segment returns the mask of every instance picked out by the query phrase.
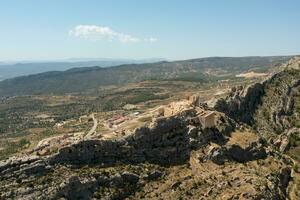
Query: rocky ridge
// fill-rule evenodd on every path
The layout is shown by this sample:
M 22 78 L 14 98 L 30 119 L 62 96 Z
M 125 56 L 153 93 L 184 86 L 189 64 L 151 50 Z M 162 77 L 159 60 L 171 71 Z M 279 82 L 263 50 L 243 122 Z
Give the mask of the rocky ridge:
M 235 122 L 221 113 L 216 112 L 216 118 L 217 122 L 215 127 L 202 129 L 200 122 L 195 109 L 189 108 L 173 116 L 158 118 L 148 127 L 142 127 L 135 130 L 131 135 L 115 140 L 84 140 L 61 149 L 55 154 L 43 157 L 14 158 L 0 164 L 1 185 L 1 199 L 56 199 L 60 198 L 71 199 L 117 199 L 132 198 L 136 195 L 141 195 L 142 188 L 147 188 L 154 181 L 167 180 L 171 169 L 187 164 L 196 167 L 190 160 L 196 152 L 204 152 L 203 158 L 197 157 L 198 161 L 197 165 L 202 165 L 208 161 L 220 165 L 233 162 L 242 163 L 263 159 L 268 156 L 266 146 L 258 139 L 244 147 L 237 144 L 229 144 L 230 137 L 236 126 Z M 278 182 L 271 190 L 273 195 L 281 198 L 285 196 L 284 189 L 277 188 L 282 184 L 277 176 L 273 178 Z M 262 193 L 258 190 L 247 195 L 252 197 L 269 195 L 264 189 Z M 206 151 L 212 145 L 219 146 Z M 174 189 L 178 186 L 172 185 L 170 187 Z M 209 183 L 206 187 L 212 187 Z
M 293 109 L 293 97 L 297 91 L 294 91 L 300 86 L 300 78 L 299 73 L 300 67 L 300 57 L 295 57 L 287 63 L 282 66 L 283 70 L 279 72 L 274 74 L 265 80 L 260 83 L 256 83 L 252 85 L 245 87 L 241 86 L 232 88 L 230 93 L 225 99 L 221 98 L 212 106 L 218 111 L 226 113 L 229 116 L 237 121 L 244 122 L 244 123 L 253 124 L 254 114 L 259 107 L 262 102 L 262 98 L 266 95 L 268 88 L 273 87 L 272 83 L 273 83 L 279 79 L 287 78 L 288 80 L 282 85 L 278 89 L 282 91 L 282 98 L 276 99 L 279 100 L 278 107 L 273 109 L 282 112 L 283 109 L 285 113 L 290 113 Z
M 71 145 L 62 148 L 55 154 L 45 157 L 31 156 L 33 157 L 13 158 L 0 164 L 0 172 L 3 182 L 12 181 L 18 185 L 26 180 L 38 176 L 42 177 L 51 172 L 57 167 L 70 165 L 74 168 L 80 168 L 87 165 L 101 166 L 101 168 L 114 167 L 122 165 L 143 165 L 143 163 L 154 164 L 160 166 L 180 165 L 188 162 L 190 155 L 190 151 L 194 148 L 198 148 L 205 145 L 211 141 L 225 141 L 224 136 L 234 129 L 234 123 L 230 120 L 220 113 L 219 116 L 222 121 L 221 125 L 211 129 L 201 129 L 200 121 L 197 121 L 196 111 L 192 109 L 188 109 L 177 115 L 166 118 L 159 118 L 148 127 L 142 127 L 137 129 L 129 136 L 115 140 L 83 140 Z M 52 199 L 66 195 L 68 198 L 72 198 L 72 190 L 80 190 L 77 188 L 82 188 L 84 195 L 80 195 L 80 198 L 90 198 L 91 194 L 84 190 L 89 190 L 90 187 L 100 187 L 101 183 L 93 178 L 86 180 L 79 180 L 81 178 L 70 176 L 65 183 L 53 188 L 49 187 L 24 189 L 20 192 L 15 193 L 7 192 L 12 190 L 5 187 L 2 191 L 9 190 L 2 195 L 2 198 L 6 198 L 24 197 L 30 193 L 29 197 L 33 197 L 42 199 L 47 198 Z M 129 183 L 136 182 L 141 178 L 137 175 L 131 175 L 126 172 L 119 179 L 121 185 L 127 184 L 127 179 L 130 179 Z M 147 180 L 155 179 L 161 173 L 153 171 L 148 176 Z M 118 177 L 114 175 L 107 180 L 105 184 L 113 184 Z M 43 190 L 49 191 L 46 197 L 42 192 Z M 80 191 L 77 195 L 81 194 Z
M 230 117 L 236 120 L 236 121 L 246 123 L 252 126 L 266 138 L 269 139 L 276 140 L 277 135 L 283 134 L 278 138 L 284 138 L 284 135 L 292 135 L 286 133 L 297 130 L 293 127 L 299 127 L 300 111 L 300 67 L 300 57 L 295 57 L 288 62 L 287 64 L 283 65 L 283 70 L 273 75 L 261 83 L 256 83 L 245 88 L 241 87 L 233 88 L 229 96 L 224 99 L 220 99 L 215 103 L 214 108 L 219 111 L 225 113 Z M 282 147 L 281 149 L 286 149 Z
M 288 145 L 284 143 L 290 136 L 298 133 L 299 129 L 292 129 L 293 125 L 289 116 L 298 117 L 294 112 L 296 104 L 295 98 L 298 94 L 299 78 L 297 69 L 291 67 L 274 75 L 264 82 L 245 87 L 233 88 L 231 94 L 225 99 L 218 100 L 213 108 L 205 107 L 201 109 L 210 109 L 215 112 L 215 127 L 204 128 L 201 123 L 197 107 L 203 105 L 192 105 L 171 116 L 165 117 L 158 117 L 151 125 L 138 128 L 127 136 L 113 140 L 86 139 L 59 149 L 57 153 L 47 156 L 15 157 L 0 163 L 0 199 L 138 199 L 142 198 L 149 199 L 161 198 L 166 199 L 244 199 L 287 199 L 287 190 L 291 177 L 291 168 L 292 162 L 281 155 L 268 144 L 264 136 L 256 134 L 243 123 L 250 125 L 256 125 L 255 130 L 263 133 L 264 124 L 257 124 L 259 113 L 265 102 L 265 97 L 276 82 L 281 77 L 291 77 L 280 88 L 279 94 L 287 94 L 270 108 L 274 108 L 275 117 L 269 117 L 270 121 L 284 131 L 278 138 L 278 147 L 284 151 Z M 295 66 L 291 63 L 287 66 Z M 287 120 L 283 119 L 288 116 Z

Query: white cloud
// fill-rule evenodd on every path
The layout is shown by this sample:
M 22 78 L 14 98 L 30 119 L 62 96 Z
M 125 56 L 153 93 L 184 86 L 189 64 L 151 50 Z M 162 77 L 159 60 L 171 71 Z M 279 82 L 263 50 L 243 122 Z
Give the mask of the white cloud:
M 79 25 L 70 30 L 68 35 L 72 36 L 90 40 L 109 40 L 111 41 L 116 40 L 125 43 L 142 42 L 140 41 L 148 42 L 152 43 L 157 41 L 157 38 L 149 37 L 151 38 L 144 38 L 142 39 L 131 35 L 118 32 L 117 32 L 113 30 L 109 27 L 98 26 L 94 25 Z
M 159 40 L 156 38 L 151 37 L 149 38 L 143 39 L 147 42 L 152 42 L 150 43 L 156 42 Z
M 130 35 L 119 33 L 117 35 L 117 39 L 122 42 L 124 43 L 131 42 L 138 42 L 141 40 L 138 38 L 134 37 Z

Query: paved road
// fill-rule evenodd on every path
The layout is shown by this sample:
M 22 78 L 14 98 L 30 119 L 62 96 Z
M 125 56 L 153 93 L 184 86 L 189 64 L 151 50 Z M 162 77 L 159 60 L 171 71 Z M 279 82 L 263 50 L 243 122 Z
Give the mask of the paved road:
M 96 118 L 95 119 L 95 114 L 94 113 L 90 115 L 92 118 L 94 123 L 92 128 L 90 130 L 85 136 L 85 138 L 88 138 L 89 137 L 95 132 L 98 125 L 98 122 Z

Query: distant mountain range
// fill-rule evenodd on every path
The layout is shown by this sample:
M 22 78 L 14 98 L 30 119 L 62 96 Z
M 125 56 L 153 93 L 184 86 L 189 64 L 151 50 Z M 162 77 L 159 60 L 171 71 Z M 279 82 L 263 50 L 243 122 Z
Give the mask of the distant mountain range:
M 148 59 L 141 59 L 137 60 L 129 59 L 110 59 L 100 58 L 102 59 L 96 58 L 70 58 L 70 59 L 51 61 L 26 61 L 16 62 L 10 61 L 12 62 L 0 62 L 0 81 L 6 79 L 21 76 L 39 73 L 50 71 L 63 71 L 72 68 L 96 66 L 103 67 L 108 67 L 120 65 L 125 64 L 134 64 L 143 63 L 156 62 L 166 60 L 158 58 Z
M 251 70 L 251 71 L 264 72 L 269 71 L 291 58 L 291 56 L 279 56 L 275 57 L 213 57 L 187 60 L 170 62 L 165 61 L 153 63 L 133 64 L 126 64 L 108 68 L 102 67 L 116 64 L 111 62 L 104 64 L 103 61 L 101 67 L 77 67 L 89 65 L 94 66 L 98 64 L 94 61 L 79 63 L 56 63 L 56 65 L 47 63 L 42 64 L 38 63 L 36 66 L 44 66 L 43 69 L 52 68 L 55 66 L 59 69 L 65 69 L 75 65 L 77 68 L 70 69 L 62 72 L 58 71 L 52 71 L 33 75 L 23 76 L 6 80 L 0 82 L 0 96 L 28 95 L 43 94 L 59 94 L 83 92 L 103 86 L 138 82 L 148 80 L 172 80 L 195 81 L 205 82 L 214 80 L 234 78 L 236 74 Z M 14 65 L 18 71 L 18 65 Z M 31 62 L 30 66 L 34 66 Z

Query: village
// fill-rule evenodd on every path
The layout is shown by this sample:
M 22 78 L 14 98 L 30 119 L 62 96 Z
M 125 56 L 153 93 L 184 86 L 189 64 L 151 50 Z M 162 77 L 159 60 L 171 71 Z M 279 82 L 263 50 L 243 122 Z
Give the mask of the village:
M 145 111 L 133 109 L 125 112 L 117 111 L 111 113 L 105 117 L 99 117 L 96 112 L 89 115 L 82 116 L 77 120 L 73 120 L 65 121 L 55 124 L 54 128 L 61 129 L 68 124 L 76 122 L 78 124 L 87 124 L 92 125 L 89 130 L 80 132 L 69 133 L 44 139 L 39 142 L 35 148 L 27 152 L 27 154 L 36 154 L 42 156 L 48 155 L 67 145 L 76 143 L 86 139 L 98 139 L 105 140 L 124 137 L 130 135 L 136 128 L 148 125 L 156 119 L 162 117 L 170 117 L 184 111 L 192 108 L 196 110 L 199 121 L 201 124 L 202 129 L 211 128 L 216 125 L 215 112 L 208 109 L 207 105 L 201 102 L 199 96 L 192 95 L 180 101 L 172 102 L 163 106 L 159 106 Z

